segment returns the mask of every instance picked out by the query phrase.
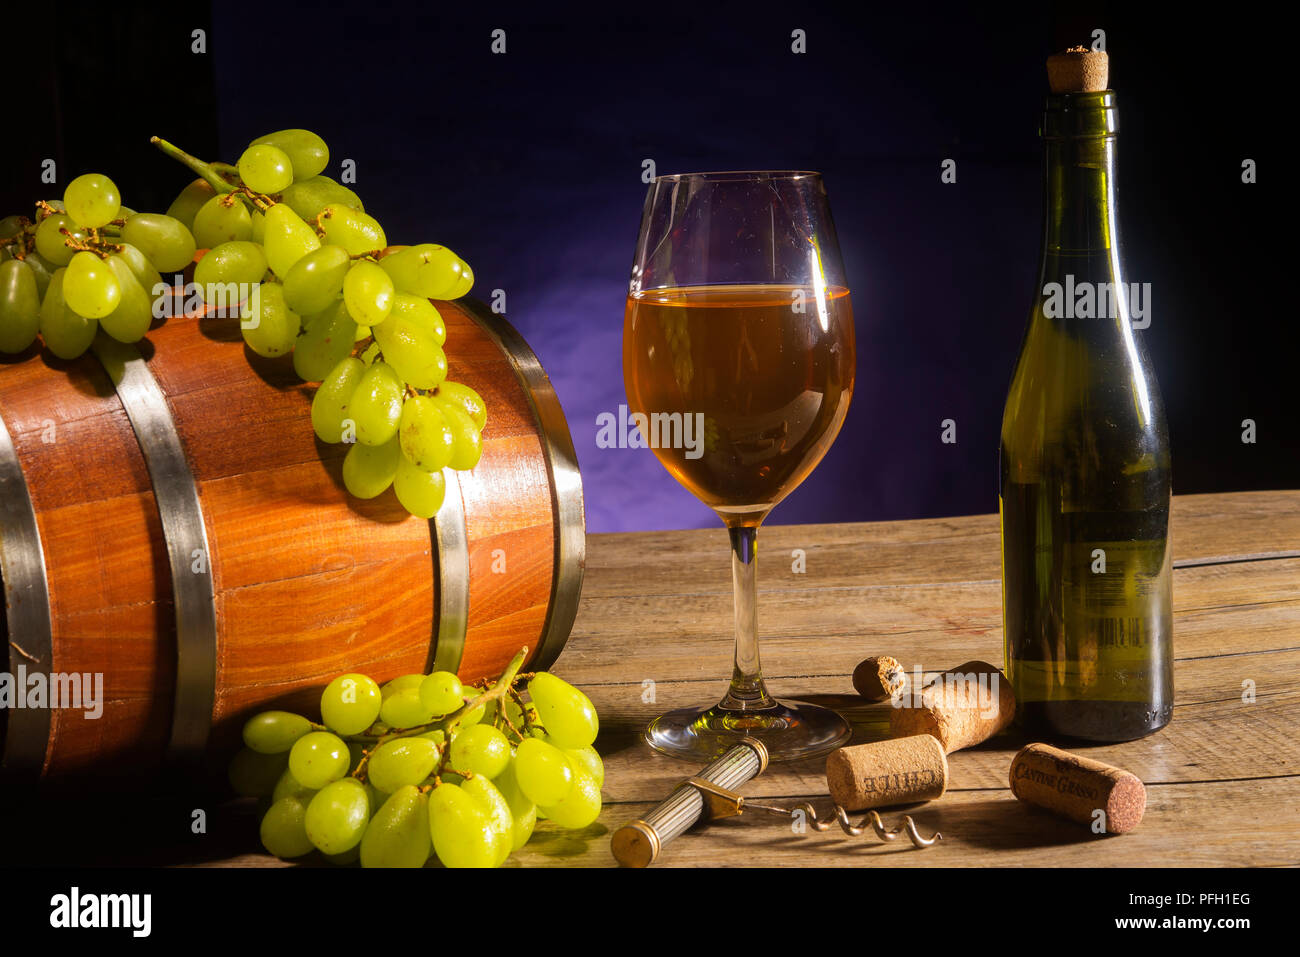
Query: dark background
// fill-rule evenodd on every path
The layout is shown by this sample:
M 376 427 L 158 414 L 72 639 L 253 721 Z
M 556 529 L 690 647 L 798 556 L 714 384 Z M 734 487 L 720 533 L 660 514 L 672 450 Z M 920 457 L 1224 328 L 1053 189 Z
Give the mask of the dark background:
M 568 416 L 586 483 L 589 529 L 598 531 L 715 525 L 717 519 L 670 478 L 648 451 L 597 449 L 595 416 L 624 402 L 620 357 L 623 302 L 644 193 L 642 160 L 652 158 L 659 173 L 738 168 L 816 168 L 825 174 L 857 312 L 858 386 L 844 429 L 822 465 L 772 516 L 778 522 L 870 520 L 990 512 L 997 508 L 997 445 L 1003 401 L 1034 290 L 1040 227 L 1040 152 L 1036 134 L 1047 54 L 1104 29 L 1120 111 L 1121 218 L 1130 280 L 1152 282 L 1154 318 L 1146 333 L 1170 419 L 1176 493 L 1300 486 L 1295 307 L 1282 293 L 1293 257 L 1279 137 L 1289 140 L 1290 112 L 1280 109 L 1287 32 L 1265 12 L 1180 20 L 1116 5 L 1081 14 L 965 8 L 774 4 L 581 7 L 329 2 L 306 5 L 28 5 L 6 13 L 7 115 L 0 154 L 3 213 L 23 211 L 85 170 L 109 173 L 132 208 L 162 211 L 191 175 L 147 145 L 157 133 L 201 156 L 234 161 L 253 136 L 292 125 L 315 129 L 331 144 L 331 176 L 345 157 L 357 161 L 357 190 L 395 243 L 444 242 L 474 265 L 479 298 L 504 289 L 510 316 L 548 368 Z M 40 161 L 58 161 L 58 185 L 39 184 Z M 1241 184 L 1242 159 L 1259 163 L 1259 183 Z M 957 444 L 940 443 L 941 420 L 957 420 Z M 1257 421 L 1258 444 L 1241 443 L 1241 419 Z M 490 53 L 492 29 L 507 30 L 507 54 Z M 957 184 L 940 183 L 940 162 L 957 160 Z M 792 29 L 807 31 L 807 54 L 790 52 Z M 207 53 L 191 53 L 192 30 L 206 30 Z

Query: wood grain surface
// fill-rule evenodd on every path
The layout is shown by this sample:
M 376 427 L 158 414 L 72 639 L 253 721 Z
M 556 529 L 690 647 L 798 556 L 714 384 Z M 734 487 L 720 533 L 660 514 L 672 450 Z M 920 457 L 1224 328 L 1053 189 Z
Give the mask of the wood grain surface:
M 177 316 L 156 325 L 138 347 L 164 394 L 198 491 L 208 538 L 218 635 L 212 743 L 219 751 L 238 739 L 239 726 L 254 710 L 274 704 L 313 707 L 322 686 L 341 671 L 361 671 L 381 680 L 425 668 L 435 630 L 437 595 L 430 523 L 407 514 L 391 491 L 366 502 L 345 494 L 340 473 L 346 446 L 320 443 L 309 421 L 315 386 L 299 381 L 288 358 L 265 360 L 245 348 L 236 320 Z M 105 717 L 96 721 L 75 708 L 53 710 L 46 775 L 155 770 L 160 766 L 172 719 L 176 655 L 171 573 L 150 475 L 134 430 L 105 371 L 90 353 L 66 364 L 41 353 L 0 363 L 0 412 L 13 439 L 37 515 L 49 581 L 54 671 L 104 674 Z M 496 675 L 524 644 L 536 654 L 549 607 L 555 538 L 551 481 L 532 405 L 508 357 L 459 303 L 437 303 L 448 328 L 449 376 L 480 391 L 490 411 L 479 465 L 461 476 L 471 579 L 468 631 L 460 672 L 466 681 Z
M 754 811 L 690 831 L 667 846 L 657 866 L 893 867 L 898 866 L 1283 866 L 1300 864 L 1300 490 L 1178 497 L 1174 501 L 1176 709 L 1170 726 L 1141 741 L 1074 749 L 1136 773 L 1148 787 L 1144 821 L 1131 834 L 1098 837 L 1076 824 L 1023 805 L 1011 796 L 1006 777 L 1013 754 L 1027 741 L 1014 729 L 970 750 L 950 754 L 950 790 L 937 801 L 909 808 L 923 833 L 939 829 L 945 840 L 926 850 L 831 832 L 793 833 L 789 822 Z M 867 654 L 888 654 L 929 673 L 977 657 L 1000 664 L 1002 652 L 996 515 L 905 522 L 771 527 L 760 533 L 760 626 L 764 669 L 773 692 L 841 707 L 854 725 L 856 743 L 885 736 L 888 704 L 863 705 L 852 695 L 851 670 Z M 653 753 L 639 738 L 648 719 L 667 709 L 717 700 L 731 668 L 731 600 L 726 535 L 717 530 L 589 536 L 586 588 L 573 635 L 554 671 L 587 690 L 602 715 L 598 748 L 606 760 L 605 806 L 597 823 L 581 832 L 564 832 L 542 821 L 532 841 L 511 859 L 511 866 L 614 866 L 608 839 L 617 826 L 645 814 L 696 766 Z M 771 803 L 829 808 L 822 760 L 774 766 L 741 790 Z M 249 810 L 242 849 L 206 861 L 216 866 L 277 866 L 282 863 L 256 851 L 256 819 Z M 792 572 L 793 549 L 806 553 L 806 572 Z

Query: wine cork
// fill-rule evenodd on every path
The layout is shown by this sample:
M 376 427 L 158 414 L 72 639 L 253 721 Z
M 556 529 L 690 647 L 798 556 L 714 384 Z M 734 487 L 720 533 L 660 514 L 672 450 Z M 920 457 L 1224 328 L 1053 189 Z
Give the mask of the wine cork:
M 948 766 L 945 753 L 935 738 L 926 734 L 840 748 L 827 757 L 826 774 L 830 794 L 835 803 L 851 811 L 930 800 L 941 796 L 946 789 Z
M 911 693 L 895 699 L 890 719 L 891 735 L 896 738 L 920 734 L 931 734 L 940 742 L 947 754 L 982 742 L 1006 728 L 1015 716 L 1015 698 L 1011 684 L 997 667 L 982 661 L 970 661 L 939 675 L 922 692 L 913 689 Z
M 906 680 L 905 670 L 897 660 L 888 656 L 875 656 L 864 659 L 854 670 L 852 680 L 855 690 L 869 701 L 882 701 L 903 690 Z
M 1047 68 L 1051 93 L 1102 92 L 1108 88 L 1108 57 L 1104 51 L 1094 51 L 1082 46 L 1076 46 L 1047 57 Z
M 1099 821 L 1104 824 L 1106 833 L 1120 834 L 1133 830 L 1142 819 L 1146 802 L 1145 788 L 1140 779 L 1130 772 L 1041 743 L 1026 745 L 1016 756 L 1010 766 L 1009 779 L 1012 792 L 1020 800 L 1046 809 L 1061 816 L 1090 826 Z

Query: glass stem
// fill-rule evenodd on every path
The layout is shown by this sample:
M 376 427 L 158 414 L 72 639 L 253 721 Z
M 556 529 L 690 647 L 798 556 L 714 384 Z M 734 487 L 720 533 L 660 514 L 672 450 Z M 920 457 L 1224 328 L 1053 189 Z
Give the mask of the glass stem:
M 733 675 L 728 693 L 718 707 L 731 710 L 752 710 L 772 708 L 776 703 L 767 693 L 762 677 L 758 643 L 756 585 L 757 557 L 756 545 L 757 527 L 731 527 L 729 531 L 732 554 L 736 640 Z

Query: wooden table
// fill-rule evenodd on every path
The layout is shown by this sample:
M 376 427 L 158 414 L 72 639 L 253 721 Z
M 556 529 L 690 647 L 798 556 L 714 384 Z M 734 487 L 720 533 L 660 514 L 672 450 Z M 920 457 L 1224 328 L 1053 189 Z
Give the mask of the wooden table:
M 913 812 L 922 830 L 940 829 L 945 841 L 925 851 L 810 829 L 801 836 L 777 818 L 751 814 L 690 832 L 666 847 L 663 866 L 1120 866 L 1283 865 L 1300 863 L 1300 490 L 1178 497 L 1174 503 L 1176 711 L 1168 728 L 1141 741 L 1078 750 L 1135 772 L 1149 788 L 1146 817 L 1129 835 L 1097 839 L 1086 829 L 1019 805 L 1007 788 L 1010 757 L 1026 740 L 1011 733 L 950 757 L 950 791 Z M 883 736 L 888 705 L 855 706 L 849 674 L 863 656 L 885 653 L 933 672 L 975 658 L 1002 663 L 998 521 L 996 515 L 884 523 L 769 527 L 760 534 L 760 623 L 763 663 L 773 693 L 838 705 L 854 723 L 856 742 Z M 732 603 L 725 532 L 720 530 L 590 535 L 586 584 L 575 631 L 555 671 L 586 690 L 601 713 L 600 751 L 606 759 L 605 806 L 598 823 L 581 833 L 550 830 L 545 824 L 512 862 L 526 866 L 611 866 L 610 832 L 647 811 L 696 766 L 657 755 L 638 736 L 650 718 L 667 709 L 717 700 L 732 666 Z M 828 807 L 823 760 L 775 766 L 742 789 L 752 796 Z M 805 553 L 805 572 L 792 571 L 794 549 Z

